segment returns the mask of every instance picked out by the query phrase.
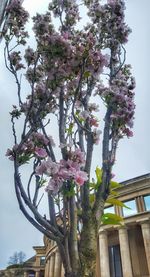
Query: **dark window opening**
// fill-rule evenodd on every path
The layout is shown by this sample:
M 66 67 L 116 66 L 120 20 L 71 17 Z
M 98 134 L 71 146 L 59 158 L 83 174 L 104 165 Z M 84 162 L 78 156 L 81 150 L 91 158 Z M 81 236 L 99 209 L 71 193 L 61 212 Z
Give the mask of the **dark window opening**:
M 121 260 L 120 249 L 119 245 L 113 245 L 115 246 L 110 246 L 109 249 L 109 256 L 110 272 L 110 276 L 113 277 L 123 277 L 122 269 Z
M 28 276 L 29 277 L 35 277 L 35 272 L 33 271 L 29 271 Z
M 43 256 L 41 257 L 40 258 L 40 265 L 44 265 L 45 263 L 45 257 Z

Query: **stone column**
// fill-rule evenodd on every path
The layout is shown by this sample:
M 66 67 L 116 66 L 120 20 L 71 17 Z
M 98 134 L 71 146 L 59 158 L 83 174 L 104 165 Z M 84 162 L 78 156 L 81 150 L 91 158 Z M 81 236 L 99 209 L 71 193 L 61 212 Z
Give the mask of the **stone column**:
M 24 277 L 28 277 L 28 272 L 24 272 Z
M 126 228 L 124 227 L 119 229 L 119 238 L 120 246 L 121 258 L 122 266 L 123 276 L 128 277 L 133 277 L 131 261 L 129 246 L 128 233 Z
M 35 277 L 40 277 L 40 271 L 36 271 Z
M 110 277 L 110 273 L 109 260 L 108 243 L 107 233 L 105 231 L 101 231 L 103 232 L 100 232 L 99 237 L 99 243 L 100 259 L 100 269 L 101 275 L 99 276 L 104 277 Z
M 49 257 L 48 259 L 48 264 L 47 277 L 51 276 L 50 275 L 51 265 L 51 261 Z
M 50 263 L 49 276 L 54 276 L 54 271 L 55 257 L 55 253 L 53 253 L 50 258 Z
M 45 267 L 45 275 L 43 276 L 48 277 L 49 277 L 50 264 L 50 260 L 47 258 L 47 259 Z
M 65 272 L 64 271 L 63 262 L 61 265 L 61 277 L 64 277 Z
M 61 259 L 60 255 L 58 251 L 56 251 L 55 258 L 55 262 L 54 273 L 54 277 L 60 277 L 61 275 Z
M 145 223 L 141 223 L 141 226 L 143 238 L 144 242 L 145 250 L 147 261 L 147 262 L 149 273 L 150 276 L 150 226 L 149 222 L 143 222 Z

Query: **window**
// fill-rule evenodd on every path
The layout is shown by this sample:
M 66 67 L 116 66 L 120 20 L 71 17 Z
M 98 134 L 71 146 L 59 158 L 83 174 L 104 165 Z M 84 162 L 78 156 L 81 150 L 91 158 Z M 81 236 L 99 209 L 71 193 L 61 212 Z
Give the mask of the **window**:
M 114 213 L 115 215 L 115 211 L 114 206 L 111 206 L 104 208 L 104 214 L 109 213 Z
M 33 272 L 29 272 L 28 277 L 35 277 L 35 273 Z
M 144 200 L 145 206 L 146 211 L 149 211 L 150 209 L 150 195 L 146 195 L 148 196 L 144 196 Z
M 124 203 L 128 208 L 123 207 L 123 216 L 126 217 L 133 215 L 137 213 L 136 203 L 134 199 L 132 200 L 131 200 L 124 202 Z
M 43 256 L 41 257 L 40 258 L 40 265 L 44 265 L 45 263 L 45 257 Z
M 109 249 L 109 257 L 110 271 L 111 277 L 123 277 L 122 270 L 121 260 L 120 249 L 119 245 L 113 245 L 115 246 L 110 246 Z

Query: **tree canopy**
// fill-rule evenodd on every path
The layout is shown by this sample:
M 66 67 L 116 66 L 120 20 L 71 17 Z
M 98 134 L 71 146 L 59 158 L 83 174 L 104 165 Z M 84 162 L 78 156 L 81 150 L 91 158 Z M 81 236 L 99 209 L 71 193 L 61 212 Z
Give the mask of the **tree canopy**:
M 16 194 L 21 210 L 26 217 L 35 227 L 49 238 L 56 241 L 60 252 L 65 270 L 65 276 L 95 276 L 95 271 L 98 231 L 101 223 L 115 222 L 117 225 L 121 219 L 110 215 L 103 216 L 105 200 L 117 205 L 122 205 L 114 200 L 108 200 L 108 195 L 113 199 L 113 190 L 119 185 L 113 181 L 112 168 L 115 162 L 116 152 L 119 140 L 125 136 L 129 137 L 133 135 L 132 131 L 135 105 L 134 100 L 135 81 L 131 73 L 131 65 L 125 64 L 126 52 L 124 45 L 128 42 L 128 36 L 131 31 L 125 22 L 124 10 L 125 5 L 123 0 L 109 0 L 105 3 L 95 0 L 74 1 L 70 0 L 63 1 L 55 0 L 51 1 L 46 14 L 36 14 L 33 18 L 33 27 L 36 43 L 36 49 L 32 49 L 30 45 L 23 50 L 24 46 L 27 44 L 28 34 L 24 27 L 30 15 L 22 8 L 21 1 L 13 0 L 6 10 L 9 15 L 7 22 L 8 30 L 3 34 L 6 42 L 5 51 L 5 58 L 6 66 L 13 75 L 17 85 L 18 103 L 14 104 L 11 113 L 12 128 L 14 139 L 14 145 L 12 149 L 8 149 L 6 154 L 14 163 L 14 177 Z M 96 154 L 102 157 L 102 164 L 95 169 L 96 179 L 90 178 L 94 146 L 101 144 L 102 152 Z M 41 191 L 44 186 L 48 197 L 49 217 L 39 213 L 39 207 L 41 203 Z M 21 177 L 21 168 L 30 167 L 31 171 L 27 183 Z M 89 19 L 81 29 L 79 23 L 81 19 L 83 6 Z M 29 90 L 25 92 L 22 84 L 22 76 L 29 83 Z M 21 133 L 16 127 L 19 122 L 23 122 Z M 103 104 L 105 113 L 102 118 L 100 110 Z M 104 128 L 99 124 L 104 117 Z M 55 23 L 55 18 L 59 24 L 58 28 Z

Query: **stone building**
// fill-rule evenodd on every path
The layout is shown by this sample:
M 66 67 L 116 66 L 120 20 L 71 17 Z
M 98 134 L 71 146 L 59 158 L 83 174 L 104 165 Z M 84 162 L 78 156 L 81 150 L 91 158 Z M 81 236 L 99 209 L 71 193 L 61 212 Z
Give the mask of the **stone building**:
M 150 173 L 142 176 L 123 182 L 121 188 L 117 189 L 119 194 L 118 198 L 126 204 L 126 205 L 132 209 L 113 207 L 106 207 L 105 211 L 109 211 L 113 212 L 113 210 L 119 215 L 124 216 L 124 225 L 120 227 L 107 225 L 101 226 L 99 234 L 99 259 L 100 263 L 98 276 L 105 277 L 150 277 Z
M 120 207 L 106 206 L 105 213 L 109 212 L 117 214 L 124 217 L 124 221 L 122 226 L 114 225 L 101 225 L 99 233 L 99 242 L 97 260 L 97 277 L 150 277 L 150 174 L 145 174 L 147 175 L 140 176 L 121 183 L 121 187 L 117 189 L 118 194 L 117 198 L 126 204 L 130 209 Z M 45 240 L 46 253 L 45 268 L 45 277 L 63 277 L 64 275 L 60 257 L 55 244 L 46 239 Z
M 35 255 L 20 265 L 19 264 L 15 265 L 7 266 L 9 267 L 4 270 L 0 270 L 0 277 L 44 277 L 45 267 L 45 257 L 46 251 L 45 246 L 40 246 L 36 247 L 33 247 L 36 253 Z
M 45 264 L 46 250 L 45 246 L 37 246 L 32 248 L 36 251 L 36 255 L 29 259 L 23 264 L 24 272 L 24 277 L 44 277 L 45 268 Z
M 24 272 L 23 268 L 15 267 L 10 268 L 12 267 L 6 269 L 4 270 L 0 270 L 0 277 L 24 277 Z

